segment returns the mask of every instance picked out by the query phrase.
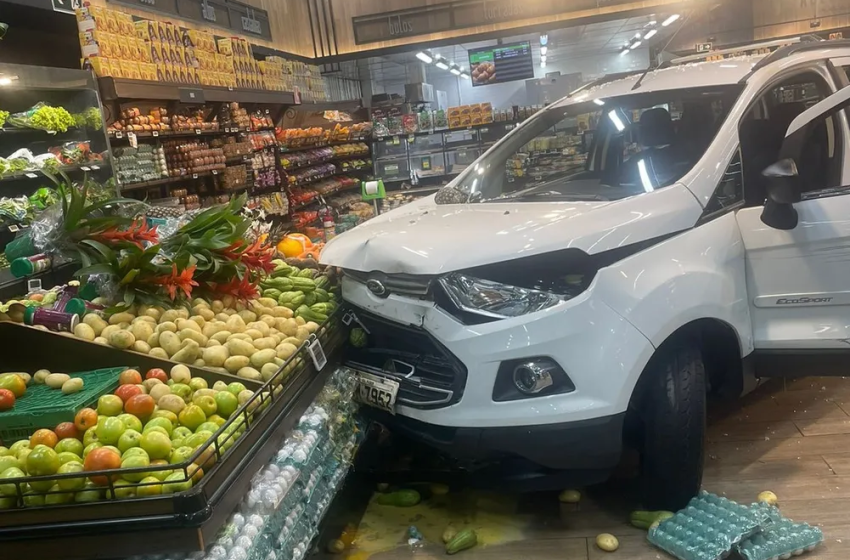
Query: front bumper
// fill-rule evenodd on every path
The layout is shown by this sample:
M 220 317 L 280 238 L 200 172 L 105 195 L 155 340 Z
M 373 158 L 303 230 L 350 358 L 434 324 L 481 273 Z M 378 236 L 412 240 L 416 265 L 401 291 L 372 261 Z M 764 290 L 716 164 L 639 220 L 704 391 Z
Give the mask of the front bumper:
M 621 455 L 623 425 L 625 413 L 583 421 L 543 425 L 487 428 L 451 428 L 434 425 L 363 406 L 368 417 L 386 426 L 392 431 L 422 442 L 451 456 L 460 462 L 473 463 L 499 460 L 511 457 L 521 457 L 537 465 L 552 469 L 593 472 L 594 482 L 601 482 L 617 465 Z

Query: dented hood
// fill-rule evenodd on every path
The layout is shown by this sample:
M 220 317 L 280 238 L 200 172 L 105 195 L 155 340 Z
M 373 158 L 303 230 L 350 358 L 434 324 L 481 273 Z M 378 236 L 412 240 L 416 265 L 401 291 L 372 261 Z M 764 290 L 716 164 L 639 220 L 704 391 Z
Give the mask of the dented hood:
M 577 248 L 593 254 L 693 227 L 703 210 L 692 195 L 684 186 L 676 185 L 656 191 L 612 202 L 499 202 L 452 205 L 436 205 L 432 196 L 372 219 L 337 237 L 327 244 L 321 255 L 321 263 L 359 271 L 432 275 L 569 248 Z

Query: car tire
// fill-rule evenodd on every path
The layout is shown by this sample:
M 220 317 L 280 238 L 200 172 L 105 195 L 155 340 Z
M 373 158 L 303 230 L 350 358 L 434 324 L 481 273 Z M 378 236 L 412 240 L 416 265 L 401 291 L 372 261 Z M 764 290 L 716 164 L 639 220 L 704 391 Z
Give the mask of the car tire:
M 694 345 L 686 343 L 674 344 L 670 348 L 664 349 L 647 371 L 648 377 L 641 408 L 643 424 L 640 489 L 644 508 L 675 511 L 682 508 L 700 491 L 703 470 L 706 417 L 706 388 L 705 371 L 700 350 Z

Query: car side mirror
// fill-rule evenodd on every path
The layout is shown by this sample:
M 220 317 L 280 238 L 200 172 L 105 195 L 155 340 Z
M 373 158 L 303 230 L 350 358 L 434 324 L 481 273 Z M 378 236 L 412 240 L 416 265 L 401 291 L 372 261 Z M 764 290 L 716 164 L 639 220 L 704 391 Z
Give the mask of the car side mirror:
M 766 187 L 767 197 L 761 217 L 762 222 L 771 227 L 783 230 L 790 230 L 795 228 L 798 222 L 798 214 L 793 204 L 801 200 L 801 185 L 797 166 L 794 160 L 790 158 L 784 158 L 771 165 L 762 171 L 762 176 Z

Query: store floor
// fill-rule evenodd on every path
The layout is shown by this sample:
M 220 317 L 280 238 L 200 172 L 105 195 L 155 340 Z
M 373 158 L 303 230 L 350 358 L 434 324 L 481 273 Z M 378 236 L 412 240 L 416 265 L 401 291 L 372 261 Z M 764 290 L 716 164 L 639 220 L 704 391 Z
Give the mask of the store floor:
M 743 400 L 710 413 L 704 488 L 743 503 L 751 503 L 761 490 L 771 490 L 779 496 L 781 511 L 789 518 L 821 526 L 826 542 L 805 559 L 850 559 L 850 378 L 810 378 L 771 382 Z M 670 557 L 648 545 L 644 532 L 628 525 L 628 513 L 636 507 L 632 482 L 617 479 L 585 491 L 580 505 L 559 504 L 555 495 L 515 496 L 476 492 L 459 492 L 427 500 L 412 508 L 397 508 L 370 503 L 359 524 L 354 545 L 341 557 L 350 560 L 390 560 L 446 558 L 439 536 L 448 524 L 474 527 L 484 545 L 459 553 L 464 560 L 587 560 L 622 558 L 633 560 L 658 560 Z M 613 553 L 602 552 L 594 544 L 596 534 L 610 532 L 619 539 L 620 549 Z M 426 538 L 423 545 L 412 549 L 406 542 L 406 529 L 414 524 Z

